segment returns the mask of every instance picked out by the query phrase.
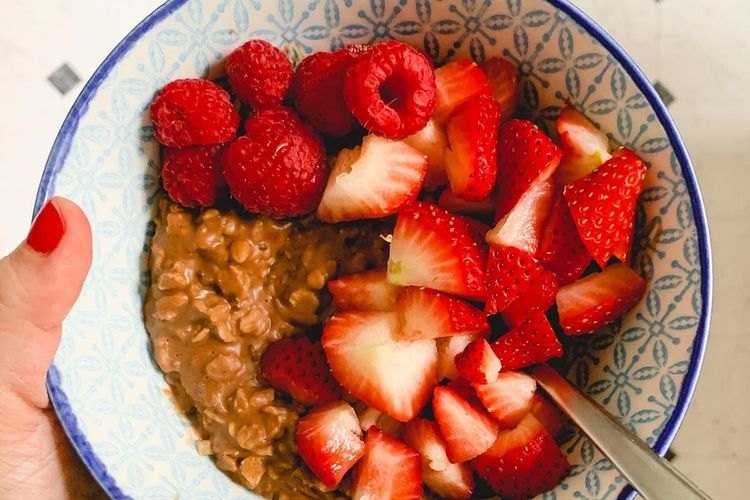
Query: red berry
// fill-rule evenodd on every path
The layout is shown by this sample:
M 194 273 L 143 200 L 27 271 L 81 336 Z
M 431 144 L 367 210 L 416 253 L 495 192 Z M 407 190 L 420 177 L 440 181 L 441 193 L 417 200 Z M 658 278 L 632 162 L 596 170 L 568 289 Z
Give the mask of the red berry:
M 359 124 L 347 107 L 343 98 L 344 77 L 349 67 L 356 61 L 357 57 L 345 48 L 334 52 L 317 52 L 307 57 L 298 65 L 292 78 L 291 87 L 295 107 L 300 114 L 319 131 L 330 136 L 339 137 L 351 132 Z
M 325 186 L 327 170 L 325 152 L 320 138 L 292 111 L 286 108 L 277 107 L 259 112 L 246 121 L 246 135 L 239 138 L 228 147 L 223 157 L 224 174 L 232 194 L 248 211 L 267 215 L 277 218 L 298 216 L 314 210 L 318 204 Z
M 351 44 L 346 46 L 343 50 L 348 51 L 353 57 L 358 58 L 365 53 L 370 49 L 370 45 L 364 44 Z
M 402 138 L 417 132 L 426 126 L 435 108 L 435 74 L 430 62 L 424 54 L 404 43 L 392 40 L 375 44 L 352 65 L 347 72 L 344 85 L 344 96 L 347 106 L 364 127 L 376 134 L 391 138 Z
M 260 108 L 280 104 L 286 95 L 292 74 L 292 65 L 286 55 L 278 48 L 263 40 L 252 40 L 243 44 L 226 57 L 226 72 L 233 90 L 243 102 L 256 108 Z
M 219 188 L 225 185 L 220 161 L 225 145 L 211 145 L 209 146 L 198 146 L 181 149 L 165 148 L 163 154 L 161 175 L 165 189 L 172 200 L 186 207 L 208 207 L 214 204 Z
M 239 114 L 232 104 L 228 93 L 215 83 L 201 79 L 185 79 L 169 82 L 155 98 L 150 107 L 151 118 L 154 125 L 156 138 L 162 145 L 178 148 L 194 145 L 211 145 L 230 141 L 235 137 L 239 121 Z

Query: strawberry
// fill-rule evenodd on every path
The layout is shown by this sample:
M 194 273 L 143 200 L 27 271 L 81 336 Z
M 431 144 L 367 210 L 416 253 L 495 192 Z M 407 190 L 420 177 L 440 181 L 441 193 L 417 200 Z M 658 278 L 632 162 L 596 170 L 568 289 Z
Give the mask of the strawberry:
M 545 271 L 542 275 L 539 280 L 535 281 L 532 287 L 528 289 L 515 300 L 501 313 L 504 321 L 510 328 L 515 328 L 521 324 L 523 320 L 536 312 L 544 313 L 554 305 L 559 286 L 555 275 L 549 271 Z
M 500 373 L 496 381 L 489 384 L 474 384 L 474 389 L 485 408 L 489 411 L 499 424 L 501 428 L 513 428 L 530 410 L 534 394 L 536 390 L 536 382 L 532 377 L 521 372 L 504 372 Z
M 458 298 L 426 288 L 411 286 L 403 289 L 396 301 L 396 310 L 399 318 L 400 328 L 400 338 L 407 339 L 427 339 L 466 334 L 483 334 L 489 331 L 489 325 L 486 316 L 483 311 Z
M 297 422 L 296 433 L 296 442 L 299 455 L 311 470 L 327 487 L 332 488 L 337 487 L 346 472 L 365 454 L 365 445 L 362 439 L 362 434 L 356 414 L 353 409 L 348 403 L 341 401 L 334 401 L 318 407 L 303 417 Z
M 483 406 L 480 399 L 478 397 L 474 388 L 470 382 L 464 378 L 459 377 L 450 381 L 446 386 L 454 391 L 471 404 L 479 407 Z
M 489 344 L 484 338 L 471 341 L 462 352 L 455 356 L 455 363 L 458 374 L 462 377 L 471 382 L 482 384 L 490 383 L 495 381 L 501 368 L 501 363 Z
M 499 161 L 497 182 L 498 196 L 497 219 L 504 217 L 516 204 L 523 194 L 537 184 L 543 182 L 550 177 L 559 164 L 562 153 L 558 147 L 535 125 L 528 121 L 514 119 L 503 125 L 500 130 L 498 157 Z
M 543 279 L 546 272 L 542 266 L 530 255 L 522 250 L 512 247 L 505 247 L 491 246 L 487 266 L 487 294 L 485 306 L 485 312 L 489 314 L 495 314 L 503 311 L 515 300 L 534 287 L 536 283 Z
M 517 71 L 515 65 L 511 62 L 505 59 L 494 57 L 486 60 L 481 65 L 481 69 L 485 72 L 490 84 L 492 95 L 499 106 L 501 118 L 505 121 L 512 115 L 515 109 L 517 102 L 519 90 L 517 82 Z
M 553 181 L 547 180 L 537 184 L 524 193 L 510 212 L 506 214 L 486 236 L 486 240 L 490 245 L 511 246 L 520 249 L 534 256 L 538 249 L 543 226 L 550 210 L 554 192 L 554 186 Z
M 352 477 L 352 491 L 351 496 L 353 500 L 420 500 L 422 493 L 421 458 L 418 451 L 397 439 L 386 435 L 373 426 L 366 434 L 364 455 L 354 469 Z
M 368 218 L 379 218 L 396 213 L 415 199 L 421 189 L 427 170 L 427 162 L 424 155 L 404 142 L 391 140 L 370 134 L 363 139 L 362 145 L 353 149 L 343 149 L 335 158 L 330 175 L 317 211 L 318 218 L 324 222 L 333 223 Z
M 388 280 L 391 284 L 422 286 L 445 292 L 479 300 L 483 299 L 485 292 L 485 272 L 487 253 L 486 246 L 475 230 L 475 225 L 469 219 L 451 214 L 431 203 L 417 201 L 399 213 L 392 239 L 388 264 Z
M 396 297 L 401 289 L 387 282 L 385 268 L 343 276 L 327 283 L 327 287 L 333 298 L 333 304 L 337 311 L 350 310 L 360 310 L 391 311 L 395 309 Z
M 483 408 L 473 405 L 460 396 L 457 392 L 447 386 L 440 386 L 435 388 L 433 396 L 433 412 L 445 444 L 447 456 L 451 463 L 459 463 L 475 457 L 486 451 L 495 440 L 498 430 L 498 424 Z
M 515 328 L 506 333 L 493 343 L 492 348 L 506 370 L 516 370 L 546 361 L 553 358 L 562 356 L 563 352 L 562 346 L 543 312 L 536 312 L 526 318 Z
M 569 464 L 552 437 L 536 419 L 528 413 L 516 428 L 501 432 L 492 447 L 486 452 L 472 461 L 470 466 L 488 483 L 492 490 L 504 497 L 511 498 L 531 498 L 553 488 L 560 483 L 570 470 Z
M 470 59 L 463 59 L 446 64 L 435 70 L 436 98 L 436 104 L 434 115 L 439 122 L 444 122 L 453 112 L 458 107 L 472 97 L 481 93 L 487 93 L 490 89 L 490 85 L 486 75 L 477 64 Z
M 617 264 L 608 267 L 598 273 L 593 273 L 575 282 L 560 288 L 556 299 L 557 303 L 560 325 L 567 334 L 574 335 L 590 333 L 610 323 L 637 304 L 645 292 L 646 282 L 636 273 L 624 264 Z
M 571 283 L 581 276 L 590 263 L 591 258 L 581 240 L 574 222 L 564 199 L 560 192 L 557 196 L 551 207 L 549 216 L 546 222 L 537 254 L 539 261 L 543 263 L 544 267 L 555 274 L 561 286 Z
M 437 368 L 437 354 L 434 340 L 397 341 L 395 337 L 398 326 L 396 313 L 346 311 L 335 315 L 325 324 L 321 341 L 333 374 L 340 383 L 356 398 L 378 410 L 404 422 L 413 419 L 429 399 L 432 389 L 438 383 Z
M 387 435 L 398 438 L 401 432 L 403 424 L 397 420 L 371 407 L 366 407 L 358 416 L 361 429 L 366 432 L 370 427 L 375 426 Z
M 422 130 L 403 139 L 403 142 L 409 145 L 423 154 L 427 157 L 428 166 L 424 182 L 424 190 L 431 191 L 444 185 L 448 182 L 447 175 L 445 171 L 444 160 L 445 154 L 448 148 L 448 140 L 445 132 L 433 117 Z
M 565 418 L 557 407 L 538 392 L 534 395 L 530 412 L 545 428 L 557 441 L 565 435 Z
M 568 184 L 591 173 L 599 166 L 611 158 L 609 151 L 609 142 L 607 136 L 601 131 L 579 111 L 570 105 L 562 110 L 556 123 L 557 130 L 562 144 L 563 156 L 561 163 L 555 174 L 556 180 L 562 185 Z
M 276 389 L 290 394 L 296 401 L 305 405 L 315 405 L 340 399 L 342 394 L 341 387 L 331 375 L 320 342 L 313 341 L 306 337 L 290 337 L 275 342 L 269 345 L 261 358 L 261 372 L 270 385 Z
M 458 197 L 472 201 L 485 199 L 494 189 L 497 172 L 497 136 L 500 116 L 498 105 L 488 93 L 480 93 L 467 100 L 454 112 L 447 122 L 447 135 L 450 146 L 445 156 L 445 167 L 451 191 Z
M 603 269 L 613 254 L 623 263 L 629 263 L 633 233 L 633 224 L 637 199 L 643 188 L 646 171 L 646 165 L 633 153 L 628 151 L 615 156 L 599 167 L 592 173 L 564 187 L 564 196 L 583 243 L 591 256 Z
M 442 498 L 459 499 L 465 499 L 470 498 L 475 485 L 471 469 L 467 463 L 453 464 L 448 460 L 444 443 L 436 423 L 425 419 L 417 418 L 406 424 L 404 428 L 404 441 L 419 451 L 422 457 L 422 480 L 431 490 Z
M 438 205 L 449 212 L 458 214 L 471 215 L 485 215 L 494 213 L 496 205 L 496 200 L 493 192 L 487 197 L 482 200 L 476 201 L 468 201 L 458 197 L 452 192 L 450 188 L 447 188 L 442 191 L 438 200 Z
M 473 340 L 477 338 L 481 338 L 481 335 L 473 334 L 468 335 L 457 335 L 446 337 L 436 339 L 436 344 L 438 356 L 438 373 L 440 379 L 448 378 L 452 380 L 458 377 L 454 359 L 457 354 L 463 351 L 466 346 Z

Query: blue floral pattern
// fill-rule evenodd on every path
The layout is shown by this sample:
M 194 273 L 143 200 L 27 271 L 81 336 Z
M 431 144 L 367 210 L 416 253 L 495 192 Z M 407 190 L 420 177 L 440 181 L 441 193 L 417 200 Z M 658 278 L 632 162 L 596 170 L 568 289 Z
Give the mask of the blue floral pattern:
M 400 38 L 424 50 L 438 63 L 467 55 L 478 61 L 500 54 L 519 66 L 523 111 L 549 129 L 567 100 L 586 113 L 615 143 L 635 148 L 651 165 L 637 215 L 636 265 L 650 285 L 642 303 L 621 320 L 593 336 L 570 339 L 563 365 L 570 379 L 651 444 L 659 438 L 676 407 L 702 311 L 701 285 L 704 277 L 691 199 L 677 157 L 653 108 L 614 56 L 562 10 L 543 0 L 305 0 L 188 0 L 144 35 L 113 68 L 84 112 L 53 190 L 80 203 L 93 222 L 95 262 L 79 301 L 64 325 L 65 333 L 53 372 L 56 391 L 65 396 L 60 411 L 76 417 L 81 433 L 73 436 L 77 443 L 85 436 L 95 454 L 89 466 L 105 470 L 125 495 L 142 498 L 245 498 L 249 495 L 194 450 L 192 428 L 175 410 L 165 392 L 167 387 L 153 362 L 141 315 L 143 288 L 148 282 L 143 235 L 153 234 L 150 215 L 158 185 L 158 150 L 146 110 L 154 92 L 173 78 L 221 74 L 221 59 L 245 39 L 260 37 L 277 44 L 298 58 L 317 50 L 332 50 L 351 43 L 370 43 L 389 38 Z M 587 439 L 574 432 L 563 446 L 574 468 L 569 478 L 543 498 L 614 498 L 627 483 Z

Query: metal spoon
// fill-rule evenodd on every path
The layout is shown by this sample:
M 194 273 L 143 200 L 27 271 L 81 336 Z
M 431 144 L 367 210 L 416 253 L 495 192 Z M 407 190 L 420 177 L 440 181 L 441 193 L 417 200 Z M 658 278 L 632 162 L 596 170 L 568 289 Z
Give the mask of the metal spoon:
M 599 405 L 580 392 L 556 371 L 547 365 L 541 365 L 532 370 L 531 374 L 555 402 L 590 439 L 595 445 L 647 500 L 674 500 L 710 499 L 711 498 L 678 471 L 666 460 L 658 455 L 639 438 L 632 434 Z

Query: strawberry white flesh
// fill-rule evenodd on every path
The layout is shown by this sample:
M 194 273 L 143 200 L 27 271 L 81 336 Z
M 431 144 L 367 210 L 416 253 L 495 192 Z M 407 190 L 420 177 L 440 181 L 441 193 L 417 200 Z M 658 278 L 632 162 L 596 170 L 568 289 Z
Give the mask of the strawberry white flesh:
M 433 396 L 433 412 L 445 444 L 447 456 L 452 463 L 457 463 L 472 459 L 487 450 L 495 440 L 499 429 L 497 423 L 483 408 L 476 406 L 465 399 L 450 387 L 440 386 L 435 388 Z
M 536 381 L 530 376 L 520 372 L 501 372 L 495 382 L 488 384 L 474 384 L 473 386 L 479 398 L 485 407 L 495 418 L 502 428 L 512 428 L 530 411 L 536 389 Z
M 468 201 L 458 197 L 452 192 L 450 188 L 446 188 L 441 194 L 438 200 L 438 205 L 448 211 L 452 213 L 467 215 L 488 215 L 494 213 L 497 203 L 493 192 L 488 197 L 478 201 Z
M 448 148 L 448 142 L 446 133 L 433 117 L 422 130 L 414 134 L 403 139 L 403 142 L 417 150 L 426 156 L 428 164 L 426 176 L 424 182 L 424 190 L 431 191 L 447 183 L 447 175 L 445 170 L 444 161 L 445 155 Z
M 436 98 L 436 105 L 434 116 L 441 123 L 448 119 L 455 109 L 472 97 L 478 94 L 490 91 L 490 83 L 482 69 L 471 59 L 462 59 L 446 64 L 435 70 Z
M 489 330 L 489 325 L 483 311 L 460 299 L 427 288 L 413 287 L 405 287 L 397 299 L 396 308 L 400 325 L 398 336 L 405 339 L 427 339 L 466 334 L 486 334 Z
M 558 181 L 561 185 L 566 185 L 592 172 L 599 166 L 611 158 L 609 150 L 609 141 L 606 135 L 600 130 L 579 111 L 569 106 L 562 111 L 557 121 L 557 128 L 564 153 L 561 163 L 555 174 Z
M 333 298 L 333 304 L 337 311 L 350 310 L 360 310 L 391 311 L 395 309 L 395 300 L 401 288 L 387 282 L 387 274 L 385 269 L 379 269 L 339 277 L 337 280 L 329 281 L 327 287 Z
M 474 333 L 469 335 L 457 335 L 436 339 L 436 343 L 438 355 L 438 371 L 440 379 L 446 378 L 453 380 L 459 377 L 458 375 L 455 363 L 455 356 L 463 351 L 470 342 L 482 336 Z

